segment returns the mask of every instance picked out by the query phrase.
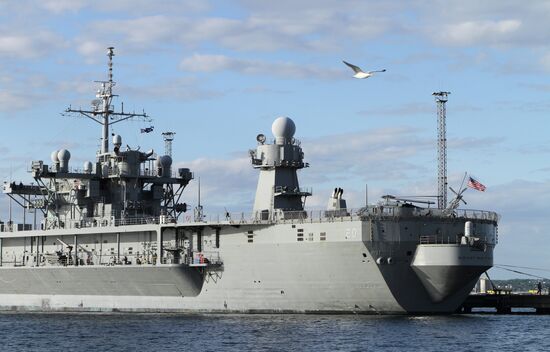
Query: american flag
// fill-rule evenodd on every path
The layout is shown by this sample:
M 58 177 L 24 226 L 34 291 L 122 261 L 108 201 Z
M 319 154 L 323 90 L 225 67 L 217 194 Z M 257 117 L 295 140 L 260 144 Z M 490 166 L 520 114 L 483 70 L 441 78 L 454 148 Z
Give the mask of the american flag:
M 467 186 L 476 190 L 480 191 L 484 191 L 486 190 L 486 186 L 482 184 L 478 181 L 471 177 L 469 177 L 469 182 L 468 180 Z

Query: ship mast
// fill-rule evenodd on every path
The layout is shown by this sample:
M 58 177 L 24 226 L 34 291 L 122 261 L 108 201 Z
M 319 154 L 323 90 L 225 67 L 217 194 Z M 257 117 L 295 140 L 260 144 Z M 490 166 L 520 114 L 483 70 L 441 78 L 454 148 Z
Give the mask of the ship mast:
M 446 104 L 449 92 L 440 91 L 432 94 L 435 98 L 437 105 L 438 127 L 438 209 L 444 209 L 447 207 L 447 151 L 446 128 Z
M 119 122 L 131 119 L 140 119 L 151 123 L 150 117 L 144 111 L 141 113 L 125 113 L 122 104 L 120 112 L 115 112 L 112 103 L 113 97 L 119 96 L 113 93 L 113 87 L 117 84 L 113 80 L 113 65 L 114 47 L 109 47 L 107 54 L 109 59 L 108 64 L 108 81 L 94 81 L 101 84 L 100 88 L 97 92 L 96 97 L 92 102 L 92 110 L 72 109 L 70 105 L 65 111 L 65 113 L 75 113 L 88 118 L 102 125 L 102 139 L 101 154 L 105 154 L 109 153 L 109 126 Z

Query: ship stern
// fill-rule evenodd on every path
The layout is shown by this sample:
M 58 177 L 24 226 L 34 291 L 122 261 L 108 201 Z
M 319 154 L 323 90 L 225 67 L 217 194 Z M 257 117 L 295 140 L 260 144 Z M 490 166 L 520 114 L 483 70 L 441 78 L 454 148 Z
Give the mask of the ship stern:
M 417 245 L 411 266 L 413 270 L 426 290 L 433 303 L 437 303 L 441 302 L 452 295 L 457 292 L 470 292 L 481 274 L 489 269 L 493 266 L 493 246 L 481 241 L 474 241 L 467 238 L 459 243 L 450 244 L 426 243 Z

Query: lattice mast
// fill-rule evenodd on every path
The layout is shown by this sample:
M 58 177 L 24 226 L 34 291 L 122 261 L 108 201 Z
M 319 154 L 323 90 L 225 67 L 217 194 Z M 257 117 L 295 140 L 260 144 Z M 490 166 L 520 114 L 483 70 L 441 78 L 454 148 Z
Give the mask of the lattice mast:
M 435 98 L 437 106 L 438 128 L 438 209 L 444 209 L 447 207 L 447 152 L 446 127 L 446 104 L 450 92 L 439 91 L 432 94 Z
M 136 118 L 149 122 L 151 121 L 150 117 L 143 111 L 142 113 L 125 113 L 122 104 L 120 112 L 115 112 L 112 103 L 113 97 L 118 96 L 113 94 L 113 87 L 117 84 L 113 80 L 113 65 L 114 47 L 109 47 L 107 53 L 109 59 L 108 64 L 108 81 L 94 81 L 101 84 L 100 88 L 97 92 L 96 97 L 92 102 L 92 110 L 73 109 L 70 107 L 66 109 L 65 113 L 76 113 L 84 116 L 102 125 L 102 137 L 101 154 L 109 153 L 109 126 L 116 123 L 129 119 Z
M 172 142 L 174 139 L 174 135 L 177 133 L 168 131 L 167 132 L 163 132 L 162 134 L 165 144 L 165 155 L 172 157 Z

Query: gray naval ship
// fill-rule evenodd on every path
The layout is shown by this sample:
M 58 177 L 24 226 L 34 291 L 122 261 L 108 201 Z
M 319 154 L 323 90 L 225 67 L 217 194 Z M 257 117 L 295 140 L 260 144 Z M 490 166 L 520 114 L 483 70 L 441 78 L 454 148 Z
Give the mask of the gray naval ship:
M 102 125 L 102 144 L 94 162 L 86 162 L 80 170 L 70 168 L 70 152 L 64 149 L 52 152 L 50 166 L 40 160 L 31 162 L 32 184 L 4 182 L 3 192 L 24 208 L 42 212 L 43 218 L 38 226 L 5 222 L 0 228 L 0 310 L 170 312 L 430 314 L 454 312 L 463 302 L 481 274 L 492 266 L 497 236 L 498 215 L 494 212 L 457 209 L 457 201 L 443 209 L 390 196 L 356 210 L 348 209 L 339 187 L 329 197 L 327 210 L 311 211 L 304 209 L 305 200 L 312 192 L 300 186 L 297 171 L 308 166 L 300 143 L 294 136 L 296 127 L 292 120 L 285 117 L 277 118 L 272 124 L 273 140 L 258 134 L 255 149 L 250 151 L 251 165 L 260 173 L 251 215 L 224 214 L 215 220 L 206 220 L 199 205 L 190 216 L 182 199 L 183 190 L 195 177 L 188 168 L 173 168 L 170 150 L 164 156 L 123 147 L 121 135 L 109 136 L 110 124 L 147 114 L 116 112 L 112 105 L 114 83 L 112 73 L 113 48 L 109 48 L 109 80 L 103 81 L 90 110 L 67 109 L 67 113 L 79 113 Z

